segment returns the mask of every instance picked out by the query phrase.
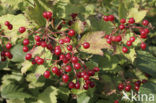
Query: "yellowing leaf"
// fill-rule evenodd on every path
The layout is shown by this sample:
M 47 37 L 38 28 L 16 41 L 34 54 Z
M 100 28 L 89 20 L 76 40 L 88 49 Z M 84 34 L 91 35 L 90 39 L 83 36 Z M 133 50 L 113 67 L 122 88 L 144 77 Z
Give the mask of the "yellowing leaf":
M 133 17 L 137 23 L 143 20 L 143 19 L 146 15 L 147 14 L 147 10 L 139 10 L 141 11 L 137 10 L 140 8 L 136 7 L 134 8 L 132 8 L 130 9 L 128 17 L 130 18 Z
M 83 44 L 85 42 L 89 42 L 90 44 L 90 48 L 88 49 L 84 49 L 82 46 L 80 49 L 81 51 L 93 54 L 103 55 L 103 51 L 100 49 L 106 48 L 107 49 L 111 49 L 111 46 L 110 45 L 106 43 L 106 39 L 104 39 L 104 37 L 105 33 L 103 31 L 99 31 L 97 32 L 91 32 L 84 35 L 80 41 L 81 42 L 78 44 Z
M 82 34 L 80 33 L 84 32 L 84 25 L 82 21 L 78 20 L 72 25 L 74 26 L 72 26 L 75 31 L 79 34 Z
M 27 61 L 24 61 L 22 65 L 23 67 L 21 69 L 21 73 L 23 74 L 27 72 L 32 66 L 32 63 L 31 62 L 26 60 Z

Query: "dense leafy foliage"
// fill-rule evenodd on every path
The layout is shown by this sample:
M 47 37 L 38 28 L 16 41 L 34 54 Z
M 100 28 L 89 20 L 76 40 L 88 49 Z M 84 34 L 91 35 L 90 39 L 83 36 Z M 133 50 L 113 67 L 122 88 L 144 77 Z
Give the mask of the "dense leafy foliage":
M 156 15 L 156 4 L 155 0 L 1 0 L 0 3 L 0 60 L 0 94 L 1 92 L 0 103 L 62 103 L 147 103 L 146 100 L 138 101 L 140 100 L 133 101 L 127 98 L 123 98 L 123 95 L 127 95 L 131 98 L 132 92 L 140 94 L 154 95 L 154 101 L 148 101 L 148 103 L 155 103 L 156 99 L 156 33 L 155 29 L 156 23 L 155 19 Z

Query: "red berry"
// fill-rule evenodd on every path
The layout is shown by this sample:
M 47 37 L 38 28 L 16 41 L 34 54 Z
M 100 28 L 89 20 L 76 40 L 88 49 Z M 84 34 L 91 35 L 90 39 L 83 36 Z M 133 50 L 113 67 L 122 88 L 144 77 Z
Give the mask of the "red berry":
M 29 50 L 30 49 L 26 46 L 23 47 L 23 52 L 28 52 Z
M 147 26 L 149 24 L 148 20 L 144 20 L 142 23 L 142 25 Z
M 67 37 L 64 39 L 65 43 L 70 43 L 70 39 L 71 38 Z
M 78 62 L 78 58 L 76 57 L 72 57 L 71 59 L 72 63 L 77 63 Z
M 36 62 L 33 58 L 32 63 L 33 65 L 37 63 Z
M 61 49 L 61 47 L 60 46 L 56 46 L 55 49 Z
M 47 49 L 52 50 L 53 48 L 52 44 L 49 43 L 47 46 Z
M 129 50 L 125 47 L 122 48 L 123 53 L 127 53 L 128 51 Z
M 75 88 L 78 89 L 80 88 L 80 83 L 78 81 L 75 85 Z
M 114 103 L 119 103 L 118 100 L 115 100 Z
M 85 90 L 88 90 L 89 86 L 86 84 L 84 84 L 83 87 Z
M 68 63 L 68 59 L 66 57 L 63 59 L 63 63 L 66 63 L 64 64 Z
M 126 21 L 123 17 L 120 21 L 120 23 L 124 24 Z
M 65 67 L 65 71 L 68 72 L 70 72 L 72 69 L 70 65 L 69 65 Z
M 83 45 L 84 48 L 87 49 L 90 47 L 90 43 L 86 42 L 84 42 Z
M 47 44 L 44 40 L 43 42 L 42 40 L 41 45 L 43 48 L 47 47 Z
M 10 57 L 11 55 L 12 54 L 8 51 L 6 51 L 5 54 L 6 57 Z
M 95 86 L 94 82 L 91 81 L 89 85 L 91 88 L 95 87 Z
M 2 51 L 1 54 L 1 56 L 5 56 L 5 51 Z
M 52 16 L 52 12 L 48 11 L 47 13 L 47 17 L 49 20 Z
M 10 24 L 10 22 L 9 21 L 5 21 L 4 25 L 5 23 L 5 26 L 9 26 Z
M 11 23 L 9 26 L 8 24 L 8 29 L 11 30 L 13 29 L 13 25 Z
M 135 23 L 135 19 L 133 18 L 129 18 L 129 21 L 127 21 L 131 24 Z
M 13 46 L 12 45 L 11 43 L 7 43 L 6 46 L 7 49 L 9 49 Z
M 119 91 L 120 90 L 123 90 L 124 88 L 124 86 L 121 82 L 118 86 Z
M 79 78 L 81 78 L 81 72 L 79 72 L 75 75 Z
M 72 51 L 72 47 L 73 49 L 72 45 L 68 45 L 67 48 L 68 51 Z
M 44 59 L 40 58 L 37 60 L 37 64 L 42 65 L 44 63 Z
M 108 18 L 109 21 L 114 21 L 115 17 L 113 15 L 109 15 Z
M 75 88 L 75 84 L 72 82 L 71 81 L 68 85 L 68 87 L 72 89 L 73 88 Z
M 40 41 L 41 40 L 40 36 L 36 35 L 35 37 L 35 41 Z
M 91 82 L 89 79 L 84 81 L 86 82 L 85 83 L 89 85 Z
M 118 27 L 122 30 L 125 29 L 125 25 L 122 24 Z
M 59 56 L 59 60 L 63 60 L 65 57 L 66 56 L 62 54 Z
M 53 67 L 52 70 L 52 72 L 56 74 L 59 70 L 57 67 Z
M 140 86 L 141 85 L 141 81 L 139 80 L 135 82 L 135 86 Z
M 111 44 L 111 39 L 107 39 L 107 43 L 110 44 Z
M 1 57 L 1 61 L 3 61 L 1 62 L 6 61 L 6 57 L 2 56 Z
M 19 30 L 20 33 L 24 33 L 26 30 L 26 28 L 24 27 L 20 27 Z
M 93 67 L 95 68 L 93 69 L 96 73 L 97 72 L 101 70 L 97 67 Z
M 116 42 L 120 42 L 122 39 L 123 38 L 119 35 L 120 36 L 116 36 L 115 39 Z
M 142 50 L 145 50 L 146 48 L 146 44 L 142 42 L 140 46 L 141 46 Z
M 50 71 L 45 71 L 44 74 L 44 76 L 47 80 L 50 76 Z
M 129 92 L 131 89 L 131 85 L 127 85 L 125 88 L 125 91 Z
M 82 77 L 86 74 L 88 73 L 84 72 L 81 72 L 81 77 Z
M 67 83 L 69 79 L 69 76 L 66 74 L 65 73 L 62 77 L 63 82 Z
M 26 60 L 30 60 L 32 57 L 33 56 L 29 53 L 27 54 L 26 54 L 25 58 Z
M 25 46 L 29 44 L 29 39 L 24 39 L 23 41 L 23 45 L 25 45 Z
M 55 49 L 55 55 L 60 55 L 61 53 L 61 49 Z
M 133 42 L 135 41 L 135 37 L 130 37 L 130 41 Z
M 41 44 L 40 40 L 39 42 L 38 40 L 36 43 L 37 46 L 40 46 Z
M 83 77 L 84 80 L 89 80 L 89 75 L 85 74 Z
M 145 28 L 144 30 L 146 33 L 147 34 L 150 32 L 148 28 Z
M 132 44 L 132 42 L 131 41 L 127 41 L 126 45 L 129 46 L 133 45 Z
M 79 63 L 75 63 L 74 66 L 75 69 L 80 69 L 81 68 L 81 64 Z
M 72 58 L 71 57 L 70 53 L 67 53 L 65 56 L 68 60 Z
M 36 55 L 35 60 L 37 63 L 38 59 L 41 59 L 39 58 L 41 57 L 37 56 Z
M 11 54 L 7 57 L 10 59 L 14 58 L 13 57 L 13 55 Z
M 109 21 L 108 18 L 108 16 L 105 16 L 103 17 L 104 21 Z
M 64 44 L 64 39 L 60 39 L 59 42 L 60 44 Z
M 142 82 L 143 84 L 147 82 L 147 80 L 143 79 Z
M 69 36 L 74 36 L 75 35 L 75 31 L 73 30 L 69 30 L 68 33 Z
M 76 18 L 78 14 L 76 13 L 72 13 L 71 16 L 74 20 Z
M 135 90 L 138 91 L 139 91 L 139 86 L 135 86 Z

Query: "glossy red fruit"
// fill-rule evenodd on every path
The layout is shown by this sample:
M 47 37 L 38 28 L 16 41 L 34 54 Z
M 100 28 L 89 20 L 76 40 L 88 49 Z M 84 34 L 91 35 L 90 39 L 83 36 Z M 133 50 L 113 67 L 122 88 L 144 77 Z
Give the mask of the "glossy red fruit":
M 44 59 L 40 58 L 37 60 L 37 64 L 42 65 L 44 63 Z
M 89 79 L 84 81 L 86 82 L 85 83 L 89 85 L 91 82 Z
M 72 69 L 70 65 L 69 65 L 65 67 L 65 71 L 68 72 L 70 72 Z
M 148 28 L 145 28 L 144 30 L 146 33 L 147 34 L 150 32 Z
M 41 44 L 41 41 L 37 41 L 36 44 L 38 46 L 42 45 Z
M 83 77 L 84 80 L 89 80 L 89 75 L 85 74 Z
M 70 39 L 71 40 L 69 37 L 65 37 L 64 39 L 65 43 L 70 43 Z
M 117 100 L 115 100 L 114 103 L 119 103 L 119 101 Z
M 66 63 L 64 64 L 68 63 L 68 59 L 66 57 L 63 59 L 63 63 Z
M 142 82 L 143 84 L 147 82 L 147 80 L 143 79 Z
M 7 43 L 6 46 L 7 49 L 9 49 L 13 46 L 12 45 L 11 43 Z
M 30 49 L 26 46 L 23 47 L 23 52 L 28 52 L 29 50 Z
M 36 62 L 33 58 L 32 63 L 33 65 L 37 63 Z
M 111 44 L 111 39 L 107 39 L 107 43 L 110 44 Z
M 73 46 L 72 45 L 68 45 L 67 48 L 68 51 L 72 51 Z
M 71 59 L 71 54 L 69 53 L 68 52 L 65 56 L 68 60 Z
M 4 25 L 5 23 L 5 26 L 9 26 L 10 24 L 10 22 L 9 21 L 5 21 Z
M 26 28 L 24 27 L 20 27 L 19 30 L 20 33 L 24 33 L 26 30 Z
M 56 46 L 55 49 L 61 49 L 61 47 L 60 46 Z
M 125 29 L 125 25 L 122 24 L 118 27 L 122 30 Z
M 115 37 L 115 41 L 118 42 L 122 41 L 122 37 L 120 35 Z
M 81 72 L 79 72 L 75 75 L 79 78 L 81 78 Z
M 97 72 L 101 70 L 97 67 L 93 67 L 95 68 L 93 69 L 96 73 Z
M 70 89 L 75 88 L 75 84 L 72 82 L 71 81 L 68 85 L 68 86 Z
M 146 48 L 146 44 L 142 42 L 140 46 L 141 46 L 142 50 L 145 50 Z
M 92 89 L 93 88 L 95 87 L 95 83 L 91 81 L 89 85 Z
M 62 77 L 63 82 L 67 83 L 69 79 L 69 76 L 66 74 L 65 73 Z
M 55 49 L 55 55 L 60 55 L 61 53 L 61 49 Z
M 42 40 L 41 45 L 43 48 L 47 47 L 47 44 L 44 40 L 43 42 Z
M 44 74 L 44 76 L 47 80 L 50 76 L 50 71 L 45 71 Z
M 8 24 L 8 29 L 11 30 L 13 29 L 13 25 L 11 23 L 9 26 Z
M 52 44 L 48 43 L 50 44 L 47 44 L 47 48 L 48 50 L 52 50 L 53 48 Z
M 7 57 L 11 56 L 11 54 L 8 50 L 7 52 L 6 50 L 5 55 Z
M 8 56 L 9 59 L 12 59 L 13 57 L 12 53 L 11 55 Z
M 135 23 L 135 19 L 133 18 L 129 18 L 129 21 L 127 21 L 131 24 Z
M 60 39 L 59 42 L 60 44 L 64 44 L 64 39 Z
M 2 56 L 1 57 L 1 61 L 3 61 L 1 62 L 6 61 L 6 57 Z
M 108 18 L 108 16 L 105 16 L 103 17 L 104 21 L 109 21 Z
M 79 89 L 80 87 L 80 83 L 78 81 L 75 85 L 75 89 Z
M 82 77 L 88 73 L 85 72 L 81 72 L 81 77 L 84 78 Z
M 1 56 L 5 56 L 5 51 L 1 51 Z
M 139 88 L 139 86 L 135 86 L 135 90 L 138 91 L 139 91 L 140 86 Z
M 130 41 L 133 42 L 135 41 L 135 37 L 130 37 Z
M 71 59 L 72 63 L 77 63 L 78 62 L 78 58 L 76 57 L 72 57 Z
M 76 18 L 78 14 L 76 13 L 72 13 L 71 16 L 74 20 Z
M 129 46 L 133 45 L 132 44 L 132 42 L 131 41 L 127 41 L 126 45 Z
M 88 90 L 89 86 L 90 85 L 84 84 L 83 87 L 85 90 Z
M 128 51 L 129 50 L 125 47 L 122 48 L 123 53 L 127 53 Z
M 150 23 L 149 22 L 148 20 L 143 20 L 142 25 L 146 26 Z
M 81 64 L 79 63 L 75 63 L 74 66 L 75 69 L 80 69 L 81 68 Z
M 135 82 L 135 86 L 140 86 L 141 85 L 141 81 L 139 80 Z
M 63 60 L 65 57 L 66 56 L 62 54 L 59 56 L 59 60 Z
M 52 13 L 53 12 L 49 11 L 47 13 L 47 17 L 49 20 L 52 16 Z
M 120 91 L 124 89 L 124 86 L 121 82 L 118 86 L 118 88 Z
M 35 41 L 41 41 L 41 40 L 40 36 L 36 35 L 35 37 Z
M 23 42 L 24 47 L 25 46 L 29 44 L 29 39 L 24 39 Z
M 29 53 L 27 54 L 26 54 L 25 58 L 26 60 L 30 60 L 32 57 L 33 56 Z
M 123 17 L 120 21 L 120 23 L 124 24 L 125 22 L 126 24 L 126 21 Z
M 87 49 L 90 47 L 90 43 L 86 42 L 84 42 L 83 45 L 84 48 Z
M 57 67 L 53 67 L 52 70 L 52 72 L 56 74 L 59 70 Z
M 129 92 L 131 89 L 131 85 L 127 85 L 125 88 L 125 91 Z
M 41 59 L 39 58 L 41 57 L 37 56 L 36 55 L 35 60 L 37 63 L 38 59 Z
M 114 21 L 115 17 L 113 15 L 109 15 L 108 18 L 109 21 Z
M 69 30 L 68 33 L 69 36 L 74 36 L 75 35 L 75 31 L 73 30 Z

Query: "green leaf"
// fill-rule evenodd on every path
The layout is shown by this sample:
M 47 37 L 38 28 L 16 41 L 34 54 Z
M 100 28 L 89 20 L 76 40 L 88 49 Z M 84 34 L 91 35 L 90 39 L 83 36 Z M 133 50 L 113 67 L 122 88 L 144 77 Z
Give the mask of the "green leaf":
M 137 57 L 135 62 L 135 66 L 144 72 L 150 74 L 151 76 L 156 77 L 155 73 L 156 75 L 156 58 L 149 53 L 150 52 L 142 51 L 138 51 L 137 53 Z
M 128 17 L 130 18 L 133 17 L 135 19 L 136 23 L 137 23 L 143 20 L 147 13 L 147 10 L 139 10 L 141 11 L 137 10 L 140 8 L 136 7 L 135 8 L 131 8 L 129 11 Z
M 31 62 L 27 60 L 22 63 L 21 73 L 24 74 L 25 73 L 33 66 Z
M 93 16 L 90 16 L 89 19 L 91 25 L 90 26 L 91 30 L 94 31 L 103 31 L 107 34 L 112 32 L 113 28 L 112 29 L 112 24 L 110 22 L 106 22 L 102 19 L 99 19 Z
M 124 1 L 121 1 L 119 5 L 118 12 L 120 19 L 125 18 L 126 18 L 127 14 L 127 10 L 125 6 Z
M 90 97 L 86 94 L 88 93 L 83 93 L 79 95 L 78 94 L 77 103 L 88 103 L 90 99 Z
M 84 32 L 84 25 L 82 21 L 78 20 L 75 22 L 74 23 L 72 26 L 72 27 L 79 35 Z
M 136 57 L 136 53 L 134 48 L 130 48 L 128 53 L 124 54 L 123 52 L 123 55 L 133 63 Z
M 86 49 L 85 50 L 82 46 L 80 49 L 82 51 L 88 53 L 94 54 L 103 55 L 103 51 L 100 49 L 108 48 L 106 49 L 110 49 L 111 48 L 109 44 L 107 42 L 106 44 L 106 39 L 104 39 L 104 37 L 105 33 L 101 31 L 97 32 L 90 32 L 84 35 L 81 39 L 79 43 L 80 44 L 82 44 L 84 42 L 89 42 L 90 44 L 90 48 Z
M 57 101 L 58 89 L 52 86 L 51 86 L 47 88 L 39 95 L 37 103 L 57 103 Z
M 156 91 L 156 83 L 148 82 L 144 84 L 140 87 L 139 91 L 142 96 L 144 94 L 148 96 L 147 99 L 148 103 L 155 103 Z M 145 103 L 146 102 L 146 98 L 143 98 L 143 100 L 139 102 L 141 103 Z
M 26 53 L 23 52 L 23 46 L 19 44 L 15 46 L 11 49 L 11 53 L 13 54 L 13 59 L 12 57 L 11 61 L 16 62 L 22 62 L 26 59 L 25 58 Z
M 1 94 L 3 98 L 16 99 L 28 98 L 31 97 L 28 93 L 23 92 L 23 89 L 18 87 L 18 86 L 11 84 L 8 85 L 3 88 L 2 89 Z
M 20 14 L 19 15 L 15 15 L 7 14 L 8 15 L 4 15 L 0 17 L 0 24 L 4 24 L 5 21 L 9 21 L 13 26 L 13 29 L 12 30 L 8 30 L 8 29 L 5 25 L 1 25 L 2 29 L 4 29 L 4 31 L 5 35 L 11 38 L 11 42 L 14 44 L 15 44 L 17 39 L 20 38 L 25 38 L 28 33 L 27 31 L 25 32 L 21 35 L 19 35 L 18 31 L 21 26 L 23 26 L 27 28 L 30 28 L 29 23 L 24 15 Z
M 7 100 L 7 103 L 25 103 L 24 99 L 13 99 L 11 100 Z
M 39 26 L 45 26 L 46 20 L 43 18 L 42 13 L 45 11 L 51 11 L 50 7 L 46 4 L 49 4 L 47 3 L 43 0 L 34 0 L 35 6 L 33 7 L 29 7 L 25 12 L 26 16 L 30 19 L 28 20 L 32 20 L 34 22 Z

